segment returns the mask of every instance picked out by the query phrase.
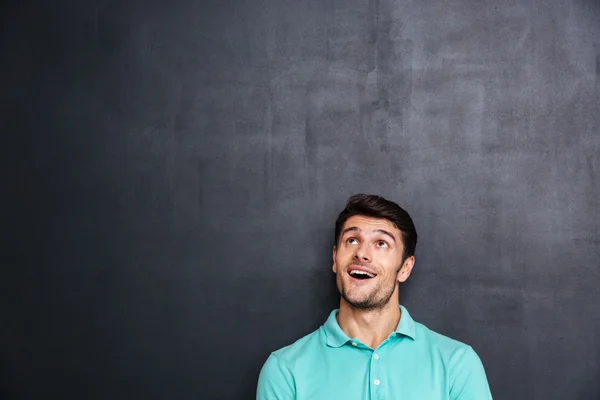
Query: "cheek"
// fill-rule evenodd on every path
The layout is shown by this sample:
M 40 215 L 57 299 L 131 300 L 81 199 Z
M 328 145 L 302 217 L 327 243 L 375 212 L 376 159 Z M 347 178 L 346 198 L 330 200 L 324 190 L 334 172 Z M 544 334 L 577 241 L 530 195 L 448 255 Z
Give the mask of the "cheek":
M 347 258 L 352 258 L 353 251 L 352 253 L 351 249 L 346 248 L 342 248 L 338 250 L 336 254 L 336 260 L 343 261 L 349 259 Z
M 381 254 L 379 258 L 381 265 L 387 271 L 385 272 L 395 276 L 401 267 L 400 262 L 401 264 L 401 258 L 397 256 L 394 252 L 389 251 Z

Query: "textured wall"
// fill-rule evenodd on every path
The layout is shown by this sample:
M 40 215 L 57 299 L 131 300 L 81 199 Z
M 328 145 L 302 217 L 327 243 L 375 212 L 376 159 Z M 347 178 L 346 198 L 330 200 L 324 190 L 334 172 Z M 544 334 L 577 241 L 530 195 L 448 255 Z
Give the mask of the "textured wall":
M 378 193 L 397 201 L 413 215 L 420 236 L 414 273 L 400 295 L 413 317 L 437 331 L 471 344 L 482 357 L 495 399 L 591 400 L 600 398 L 600 159 L 600 3 L 593 1 L 303 1 L 58 1 L 3 5 L 0 42 L 2 157 L 2 232 L 0 394 L 5 399 L 36 399 L 46 397 L 101 399 L 252 399 L 259 370 L 268 353 L 317 328 L 337 302 L 330 257 L 334 220 L 349 195 L 358 192 Z

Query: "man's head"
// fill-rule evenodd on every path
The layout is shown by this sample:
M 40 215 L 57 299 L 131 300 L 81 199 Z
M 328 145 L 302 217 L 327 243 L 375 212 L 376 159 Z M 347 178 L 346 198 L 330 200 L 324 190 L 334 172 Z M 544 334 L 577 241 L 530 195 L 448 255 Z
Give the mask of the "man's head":
M 368 310 L 382 308 L 391 301 L 398 302 L 398 284 L 407 280 L 412 270 L 417 239 L 417 233 L 411 218 L 407 212 L 395 203 L 378 196 L 358 194 L 349 199 L 344 210 L 340 213 L 336 222 L 335 235 L 335 244 L 333 248 L 333 270 L 336 274 L 336 281 L 343 300 L 355 308 Z

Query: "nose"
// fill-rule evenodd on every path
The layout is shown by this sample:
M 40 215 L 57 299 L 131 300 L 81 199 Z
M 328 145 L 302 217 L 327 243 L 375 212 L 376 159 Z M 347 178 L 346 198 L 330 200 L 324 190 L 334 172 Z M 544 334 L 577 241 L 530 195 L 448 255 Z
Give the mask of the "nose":
M 364 243 L 361 243 L 361 244 L 357 249 L 354 255 L 354 259 L 361 262 L 369 262 L 371 261 L 371 257 L 369 249 L 368 244 Z

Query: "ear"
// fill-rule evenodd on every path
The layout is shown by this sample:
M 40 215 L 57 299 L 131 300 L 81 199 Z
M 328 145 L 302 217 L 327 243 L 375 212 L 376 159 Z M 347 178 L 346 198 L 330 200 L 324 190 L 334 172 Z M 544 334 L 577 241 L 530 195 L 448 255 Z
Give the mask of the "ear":
M 333 260 L 333 264 L 332 269 L 334 273 L 337 273 L 336 256 L 337 250 L 335 244 L 333 247 L 333 252 L 332 256 Z
M 400 284 L 401 283 L 405 282 L 409 277 L 411 273 L 414 266 L 415 260 L 414 256 L 409 256 L 404 262 L 402 266 L 397 275 L 397 280 Z

